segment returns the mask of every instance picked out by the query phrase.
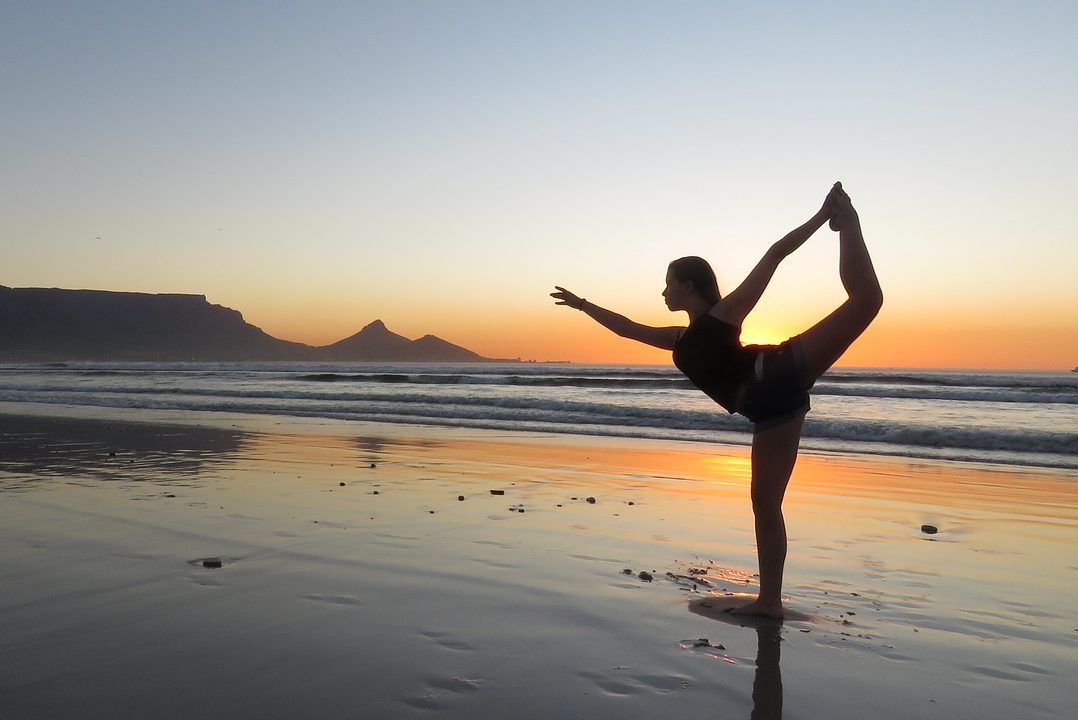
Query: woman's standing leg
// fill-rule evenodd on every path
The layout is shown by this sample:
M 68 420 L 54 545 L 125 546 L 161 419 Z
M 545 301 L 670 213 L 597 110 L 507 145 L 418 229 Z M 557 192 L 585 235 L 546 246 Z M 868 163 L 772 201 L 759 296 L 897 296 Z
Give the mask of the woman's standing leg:
M 732 611 L 739 614 L 761 615 L 781 618 L 783 614 L 781 590 L 787 547 L 787 539 L 782 507 L 783 498 L 796 461 L 804 415 L 780 425 L 754 434 L 751 455 L 751 494 L 755 525 L 760 582 L 759 596 L 756 600 Z

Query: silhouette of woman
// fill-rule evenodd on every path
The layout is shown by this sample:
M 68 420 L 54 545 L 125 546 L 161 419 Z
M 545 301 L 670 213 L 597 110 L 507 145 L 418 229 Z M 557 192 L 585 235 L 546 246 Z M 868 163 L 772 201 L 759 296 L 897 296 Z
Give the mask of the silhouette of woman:
M 672 351 L 674 363 L 694 384 L 729 412 L 742 414 L 755 424 L 751 452 L 751 496 L 755 522 L 760 581 L 759 597 L 733 612 L 782 618 L 781 587 L 788 543 L 781 504 L 797 457 L 804 417 L 809 408 L 809 391 L 818 378 L 835 363 L 878 314 L 884 298 L 862 235 L 858 215 L 840 182 L 835 184 L 814 216 L 771 246 L 745 280 L 724 298 L 719 292 L 714 273 L 706 261 L 697 257 L 680 258 L 669 264 L 663 296 L 669 310 L 689 313 L 689 327 L 650 327 L 596 305 L 559 286 L 551 295 L 559 304 L 577 309 L 620 336 Z M 827 222 L 840 236 L 839 276 L 848 296 L 838 308 L 806 331 L 778 345 L 742 345 L 739 338 L 743 320 L 756 305 L 780 263 Z

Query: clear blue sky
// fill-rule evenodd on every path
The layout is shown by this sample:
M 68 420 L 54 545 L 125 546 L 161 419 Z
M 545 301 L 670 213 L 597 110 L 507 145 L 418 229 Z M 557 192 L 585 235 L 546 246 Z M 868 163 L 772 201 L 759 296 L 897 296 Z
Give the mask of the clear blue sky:
M 1011 345 L 1045 340 L 1025 366 L 1069 366 L 1077 362 L 1078 294 L 1078 202 L 1078 3 L 853 3 L 433 2 L 8 3 L 0 8 L 0 284 L 202 293 L 279 336 L 315 343 L 337 340 L 378 316 L 404 335 L 431 332 L 494 356 L 565 357 L 568 350 L 543 343 L 549 329 L 561 327 L 586 347 L 611 349 L 573 359 L 619 359 L 618 350 L 545 297 L 555 282 L 647 323 L 672 324 L 658 297 L 668 260 L 698 253 L 712 260 L 725 290 L 738 282 L 772 241 L 813 213 L 833 180 L 842 179 L 856 202 L 888 297 L 877 345 L 884 348 L 921 323 L 970 329 L 969 348 L 998 325 Z M 834 238 L 821 233 L 782 269 L 745 333 L 769 340 L 796 331 L 841 300 Z

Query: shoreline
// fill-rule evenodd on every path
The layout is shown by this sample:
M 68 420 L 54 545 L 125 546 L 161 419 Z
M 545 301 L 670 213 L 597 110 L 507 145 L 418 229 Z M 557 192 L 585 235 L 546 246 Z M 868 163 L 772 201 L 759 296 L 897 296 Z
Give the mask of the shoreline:
M 1078 571 L 1069 553 L 1078 534 L 1073 477 L 1060 473 L 808 452 L 799 462 L 785 503 L 791 542 L 785 591 L 789 608 L 803 616 L 776 626 L 708 611 L 754 590 L 755 563 L 745 448 L 356 423 L 159 412 L 123 412 L 21 413 L 1 404 L 0 567 L 9 589 L 0 600 L 0 716 L 297 717 L 302 715 L 457 718 L 678 715 L 764 717 L 908 718 L 1065 715 L 1078 662 L 1078 623 L 1070 596 Z
M 256 432 L 283 431 L 303 433 L 324 432 L 349 434 L 357 431 L 379 432 L 389 435 L 439 436 L 450 435 L 498 438 L 506 436 L 529 442 L 620 447 L 672 447 L 701 452 L 748 453 L 750 445 L 718 439 L 711 441 L 641 437 L 610 434 L 565 433 L 429 423 L 385 422 L 312 416 L 138 408 L 0 401 L 0 415 L 67 418 L 148 424 L 167 424 L 221 427 Z M 798 458 L 810 456 L 873 460 L 881 462 L 930 466 L 940 464 L 1021 473 L 1040 473 L 1076 478 L 1074 469 L 1066 466 L 1001 462 L 882 452 L 877 453 L 801 447 Z

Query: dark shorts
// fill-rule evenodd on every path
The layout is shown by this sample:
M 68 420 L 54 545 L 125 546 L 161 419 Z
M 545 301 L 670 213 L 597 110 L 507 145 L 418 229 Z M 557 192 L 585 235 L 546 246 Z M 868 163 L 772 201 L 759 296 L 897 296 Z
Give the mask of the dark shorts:
M 799 337 L 794 337 L 777 346 L 760 346 L 756 360 L 752 379 L 748 383 L 745 403 L 739 413 L 754 423 L 754 433 L 775 427 L 804 414 L 810 409 L 808 387 L 805 379 L 806 365 L 804 351 Z

